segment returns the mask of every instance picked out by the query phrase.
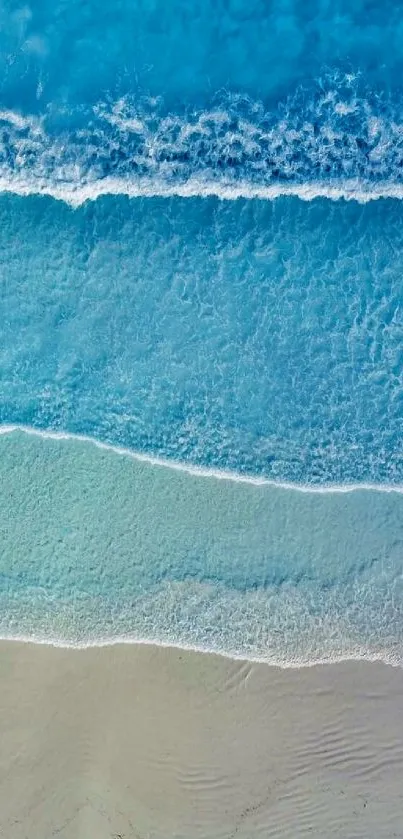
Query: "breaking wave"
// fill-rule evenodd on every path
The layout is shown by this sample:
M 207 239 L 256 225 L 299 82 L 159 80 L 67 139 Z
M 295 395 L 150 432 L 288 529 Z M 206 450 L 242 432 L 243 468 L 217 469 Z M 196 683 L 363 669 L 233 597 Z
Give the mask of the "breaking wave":
M 210 109 L 168 113 L 161 98 L 143 98 L 138 101 L 125 97 L 113 102 L 72 110 L 50 107 L 41 115 L 25 115 L 8 110 L 0 111 L 0 190 L 21 194 L 44 193 L 76 205 L 105 194 L 124 194 L 130 196 L 181 196 L 216 195 L 222 198 L 255 197 L 270 199 L 290 193 L 308 201 L 316 196 L 352 199 L 362 202 L 381 197 L 403 198 L 403 110 L 400 102 L 363 89 L 360 79 L 352 74 L 332 74 L 310 88 L 301 88 L 273 111 L 249 97 L 222 92 L 213 97 Z

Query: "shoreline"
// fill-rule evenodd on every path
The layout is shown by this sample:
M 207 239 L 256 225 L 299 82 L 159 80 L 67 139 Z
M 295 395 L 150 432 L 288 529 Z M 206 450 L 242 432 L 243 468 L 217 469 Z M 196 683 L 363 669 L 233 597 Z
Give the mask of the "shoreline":
M 351 662 L 285 670 L 271 666 L 231 660 L 219 656 L 144 645 L 124 645 L 78 651 L 14 642 L 0 642 L 0 734 L 2 746 L 0 758 L 0 832 L 10 839 L 38 839 L 55 834 L 63 839 L 105 839 L 121 836 L 137 839 L 184 839 L 246 837 L 344 836 L 388 838 L 398 833 L 403 801 L 399 780 L 403 771 L 403 672 L 379 663 Z
M 15 636 L 0 636 L 0 647 L 4 644 L 13 644 L 47 648 L 85 653 L 85 651 L 111 649 L 118 647 L 150 647 L 177 653 L 194 654 L 198 656 L 212 657 L 236 663 L 254 665 L 276 669 L 283 671 L 296 671 L 324 667 L 353 664 L 375 664 L 403 671 L 403 662 L 401 658 L 394 658 L 389 654 L 362 652 L 362 654 L 343 654 L 339 657 L 298 661 L 262 658 L 228 652 L 172 642 L 166 642 L 153 639 L 116 637 L 74 643 L 58 639 L 44 639 L 17 635 Z
M 73 647 L 142 641 L 224 654 L 231 658 L 297 666 L 338 660 L 381 659 L 397 666 L 402 663 L 403 589 L 401 576 L 402 496 L 396 493 L 303 493 L 202 478 L 117 456 L 96 446 L 74 440 L 44 440 L 42 436 L 17 432 L 0 435 L 2 481 L 8 492 L 3 494 L 0 516 L 3 586 L 0 592 L 0 636 Z

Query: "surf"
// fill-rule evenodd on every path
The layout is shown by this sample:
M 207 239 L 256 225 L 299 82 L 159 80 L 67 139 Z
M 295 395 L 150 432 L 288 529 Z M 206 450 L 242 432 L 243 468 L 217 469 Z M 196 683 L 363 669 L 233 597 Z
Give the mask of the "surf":
M 369 490 L 344 493 L 309 493 L 282 487 L 221 480 L 123 456 L 82 440 L 39 436 L 11 429 L 0 435 L 0 467 L 3 491 L 0 498 L 0 637 L 80 648 L 119 643 L 149 643 L 193 649 L 284 666 L 306 666 L 321 662 L 360 658 L 402 665 L 403 657 L 403 594 L 400 562 L 402 538 L 402 494 Z
M 163 196 L 191 197 L 216 196 L 224 200 L 244 198 L 270 200 L 286 195 L 296 196 L 305 201 L 321 198 L 353 200 L 363 203 L 381 198 L 403 198 L 403 100 L 366 89 L 354 74 L 333 73 L 306 88 L 300 87 L 272 109 L 261 101 L 239 93 L 217 93 L 205 109 L 184 107 L 171 112 L 162 98 L 128 96 L 66 110 L 55 106 L 42 112 L 27 114 L 8 109 L 0 110 L 0 191 L 21 195 L 42 194 L 65 201 L 75 207 L 105 195 L 125 195 L 131 198 Z

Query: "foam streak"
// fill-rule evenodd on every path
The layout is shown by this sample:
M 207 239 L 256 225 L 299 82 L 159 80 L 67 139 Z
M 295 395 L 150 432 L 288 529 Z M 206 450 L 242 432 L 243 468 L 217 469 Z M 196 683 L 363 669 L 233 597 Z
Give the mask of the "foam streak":
M 51 430 L 51 429 L 44 430 L 17 424 L 0 425 L 0 436 L 18 432 L 44 439 L 57 440 L 74 440 L 89 443 L 102 450 L 110 451 L 122 456 L 158 467 L 166 468 L 201 477 L 257 486 L 271 486 L 286 490 L 293 490 L 297 492 L 317 494 L 346 493 L 365 491 L 403 494 L 403 485 L 399 484 L 377 483 L 344 483 L 340 484 L 332 483 L 318 485 L 306 483 L 276 481 L 258 476 L 240 474 L 236 472 L 223 470 L 206 468 L 157 457 L 110 444 L 89 436 Z

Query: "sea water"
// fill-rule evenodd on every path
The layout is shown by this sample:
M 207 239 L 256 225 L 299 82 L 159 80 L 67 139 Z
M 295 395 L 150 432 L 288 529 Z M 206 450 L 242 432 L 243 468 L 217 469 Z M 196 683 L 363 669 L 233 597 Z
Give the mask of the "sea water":
M 36 0 L 28 6 L 6 1 L 0 11 L 0 398 L 2 489 L 0 544 L 2 635 L 74 643 L 130 638 L 182 644 L 289 663 L 362 655 L 401 660 L 402 573 L 401 569 L 403 322 L 403 175 L 403 32 L 397 3 L 338 2 L 205 2 L 192 9 L 187 2 L 53 3 Z M 73 434 L 168 463 L 163 467 L 98 449 Z M 71 435 L 64 441 L 7 431 L 15 427 Z M 103 514 L 109 530 L 97 539 L 96 523 Z
M 77 202 L 104 192 L 153 195 L 164 194 L 274 195 L 285 190 L 308 196 L 316 194 L 354 195 L 361 198 L 382 194 L 400 195 L 402 183 L 401 89 L 403 36 L 399 4 L 343 0 L 331 3 L 326 0 L 278 0 L 269 4 L 260 0 L 206 0 L 191 7 L 185 0 L 120 1 L 118 6 L 89 0 L 86 4 L 39 1 L 24 6 L 8 0 L 1 7 L 0 179 L 3 187 L 22 192 L 42 191 Z
M 301 483 L 403 483 L 402 427 L 403 291 L 403 230 L 400 201 L 335 203 L 322 199 L 307 205 L 295 198 L 271 201 L 200 199 L 134 199 L 105 197 L 74 210 L 49 198 L 0 196 L 0 265 L 2 273 L 3 328 L 0 334 L 0 412 L 1 422 L 76 433 L 135 450 L 194 464 Z
M 401 564 L 403 540 L 403 494 L 395 491 L 360 490 L 328 492 L 315 492 L 176 469 L 95 446 L 86 440 L 46 438 L 17 431 L 0 435 L 0 475 L 3 491 L 0 506 L 1 559 L 0 635 L 80 646 L 96 643 L 138 640 L 177 645 L 288 665 L 357 657 L 380 658 L 396 664 L 403 663 L 403 583 Z

